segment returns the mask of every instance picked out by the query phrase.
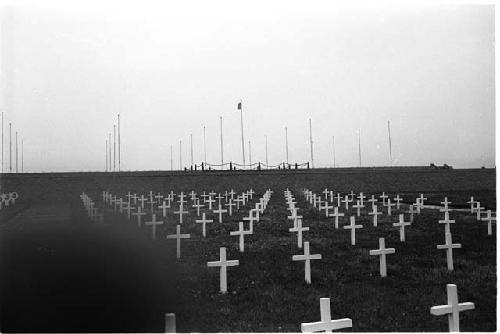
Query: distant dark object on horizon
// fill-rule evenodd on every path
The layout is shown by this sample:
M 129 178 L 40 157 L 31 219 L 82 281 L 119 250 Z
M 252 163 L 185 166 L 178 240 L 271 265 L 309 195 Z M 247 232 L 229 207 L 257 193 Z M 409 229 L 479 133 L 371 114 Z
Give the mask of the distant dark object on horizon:
M 431 163 L 430 166 L 430 168 L 437 169 L 453 169 L 453 167 L 446 164 L 443 164 L 443 166 L 438 166 L 433 163 Z

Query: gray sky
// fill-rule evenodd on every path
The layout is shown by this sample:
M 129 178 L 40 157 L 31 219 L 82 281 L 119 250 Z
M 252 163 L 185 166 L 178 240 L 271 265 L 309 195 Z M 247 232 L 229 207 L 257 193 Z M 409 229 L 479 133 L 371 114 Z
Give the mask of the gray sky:
M 103 170 L 105 166 L 105 141 L 115 122 L 117 113 L 121 114 L 122 170 L 170 169 L 170 145 L 174 146 L 174 168 L 179 167 L 179 140 L 183 141 L 183 162 L 190 164 L 189 135 L 193 134 L 195 163 L 203 160 L 203 124 L 207 130 L 207 153 L 209 162 L 220 163 L 219 116 L 223 116 L 224 160 L 241 162 L 240 115 L 236 107 L 239 100 L 243 100 L 245 143 L 248 163 L 248 139 L 252 142 L 252 162 L 265 160 L 265 134 L 268 138 L 270 165 L 285 161 L 285 126 L 289 127 L 289 162 L 306 162 L 310 158 L 308 118 L 312 119 L 315 166 L 333 166 L 332 136 L 335 136 L 336 162 L 341 167 L 358 165 L 358 132 L 360 128 L 363 166 L 389 166 L 387 120 L 391 121 L 394 165 L 422 165 L 447 163 L 459 167 L 495 166 L 494 7 L 478 5 L 418 5 L 350 6 L 326 1 L 174 1 L 163 4 L 142 1 L 122 3 L 113 1 L 67 6 L 62 1 L 38 5 L 34 2 L 11 3 L 0 7 L 0 106 L 5 118 L 4 170 L 9 170 L 8 121 L 24 140 L 25 171 L 74 171 Z

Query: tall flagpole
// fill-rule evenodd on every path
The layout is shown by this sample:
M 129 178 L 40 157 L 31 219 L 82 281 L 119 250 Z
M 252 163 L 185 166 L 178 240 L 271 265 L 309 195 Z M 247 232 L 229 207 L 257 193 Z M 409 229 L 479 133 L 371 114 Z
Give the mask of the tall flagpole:
M 310 147 L 311 163 L 313 169 L 314 167 L 313 152 L 313 148 L 312 131 L 312 126 L 311 119 L 309 119 L 310 131 Z
M 360 136 L 360 128 L 358 131 L 358 145 L 359 161 L 359 166 L 360 168 L 362 164 L 361 155 L 361 151 Z
M 121 169 L 121 150 L 120 129 L 120 114 L 118 114 L 118 171 L 122 170 Z
M 223 157 L 223 140 L 222 123 L 222 116 L 220 116 L 220 135 L 221 151 L 221 169 L 223 169 L 224 160 Z
M 286 162 L 288 166 L 289 163 L 288 146 L 288 136 L 287 127 L 285 127 L 285 133 L 286 149 Z
M 204 159 L 205 165 L 207 161 L 206 148 L 206 133 L 205 126 L 203 126 L 203 133 L 204 149 Z
M 266 164 L 267 168 L 269 168 L 268 165 L 269 167 L 268 158 L 268 146 L 267 135 L 265 135 L 265 146 L 266 160 Z
M 112 162 L 111 145 L 111 133 L 108 133 L 108 150 L 109 148 L 108 155 L 109 162 L 108 167 L 108 171 L 111 172 L 112 166 Z
M 1 152 L 2 158 L 1 156 L 1 161 L 2 165 L 1 170 L 2 174 L 4 171 L 4 114 L 2 111 L 1 118 L 1 125 L 2 129 L 1 138 L 1 146 L 2 144 Z
M 242 103 L 241 99 L 238 105 L 238 106 L 240 110 L 241 120 L 241 126 L 242 144 L 242 149 L 243 165 L 245 165 L 245 158 L 244 141 L 243 123 L 242 110 Z
M 182 140 L 180 140 L 179 145 L 180 143 L 179 148 L 180 146 L 179 156 L 180 160 L 179 161 L 179 170 L 182 170 Z
M 171 171 L 173 171 L 173 145 L 170 145 L 170 153 L 171 153 L 170 157 L 171 167 Z
M 389 145 L 390 161 L 391 166 L 392 164 L 392 146 L 391 137 L 390 126 L 390 122 L 388 119 L 388 129 Z
M 114 140 L 113 145 L 113 171 L 116 171 L 116 125 L 113 125 Z
M 9 172 L 12 173 L 12 133 L 11 122 L 9 122 Z
M 106 150 L 105 154 L 106 162 L 105 167 L 106 165 L 106 172 L 108 172 L 108 141 L 106 138 Z
M 333 136 L 333 161 L 334 165 L 333 163 L 334 168 L 336 167 L 335 152 L 335 136 Z
M 15 168 L 17 174 L 18 172 L 18 133 L 16 130 L 15 135 L 15 155 L 16 153 L 15 160 L 16 158 L 15 163 L 16 163 Z
M 191 155 L 190 153 L 191 157 L 191 166 L 193 169 L 193 141 L 192 132 L 190 135 L 190 149 L 191 153 L 190 151 Z

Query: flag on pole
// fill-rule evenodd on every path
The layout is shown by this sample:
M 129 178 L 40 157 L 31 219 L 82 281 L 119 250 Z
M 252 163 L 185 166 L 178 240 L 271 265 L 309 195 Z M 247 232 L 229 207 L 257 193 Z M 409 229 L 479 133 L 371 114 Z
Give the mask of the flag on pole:
M 242 104 L 241 100 L 238 104 L 238 110 L 241 110 L 242 108 Z

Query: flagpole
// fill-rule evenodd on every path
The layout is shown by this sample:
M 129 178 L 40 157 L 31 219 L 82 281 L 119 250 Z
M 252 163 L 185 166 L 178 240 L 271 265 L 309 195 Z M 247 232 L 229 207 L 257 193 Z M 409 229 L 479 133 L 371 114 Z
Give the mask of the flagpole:
M 243 123 L 242 108 L 242 102 L 240 99 L 239 108 L 240 106 L 241 126 L 242 144 L 242 151 L 243 165 L 245 165 L 245 158 L 244 141 Z
M 335 154 L 335 136 L 333 136 L 333 156 L 334 168 L 336 167 Z
M 11 122 L 9 122 L 9 173 L 12 173 L 12 133 Z
M 116 125 L 113 125 L 114 140 L 113 145 L 113 171 L 116 171 Z
M 191 153 L 190 151 L 191 155 L 191 166 L 193 169 L 193 141 L 192 132 L 190 135 L 190 145 Z
M 205 165 L 207 161 L 206 148 L 206 133 L 205 126 L 203 126 L 203 132 L 204 148 L 204 159 Z
M 16 161 L 16 165 L 15 168 L 17 174 L 18 172 L 18 133 L 16 130 L 15 135 L 15 144 L 16 158 L 15 163 Z
M 392 158 L 392 146 L 391 137 L 390 126 L 390 122 L 388 119 L 388 129 L 389 145 L 390 161 L 390 163 L 391 167 L 393 163 Z
M 221 169 L 223 169 L 224 160 L 223 157 L 223 140 L 222 123 L 222 116 L 220 116 L 220 135 L 221 151 Z
M 359 166 L 360 168 L 362 164 L 361 155 L 361 151 L 360 136 L 360 128 L 358 131 L 358 145 L 359 161 Z
M 179 148 L 180 146 L 179 157 L 180 157 L 179 164 L 179 170 L 182 170 L 182 140 L 180 140 L 179 143 L 180 143 Z
M 312 126 L 311 119 L 309 119 L 310 135 L 310 147 L 311 163 L 313 169 L 314 167 L 313 152 L 313 148 L 312 131 Z
M 267 170 L 269 168 L 268 165 L 269 167 L 268 158 L 268 146 L 267 135 L 265 135 L 265 145 L 266 161 L 266 166 Z
M 105 169 L 106 167 L 106 172 L 108 172 L 108 141 L 106 138 L 106 149 L 105 147 L 106 151 L 105 154 L 106 162 L 105 167 L 106 165 Z
M 286 160 L 288 166 L 289 163 L 288 146 L 288 136 L 287 127 L 285 127 L 285 132 L 286 148 Z
M 118 114 L 118 171 L 122 170 L 121 169 L 121 150 L 120 129 L 120 114 Z
M 2 165 L 1 170 L 2 174 L 4 171 L 4 114 L 2 111 L 1 118 L 1 125 L 2 129 L 1 140 L 1 146 L 2 144 L 1 153 L 2 156 L 1 161 Z
M 111 162 L 112 157 L 111 150 L 111 133 L 108 133 L 108 150 L 109 148 L 108 156 L 109 162 L 108 167 L 108 171 L 111 172 L 112 164 L 112 160 Z

